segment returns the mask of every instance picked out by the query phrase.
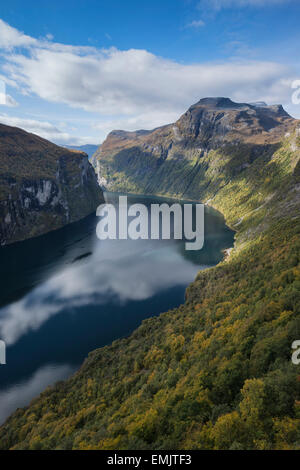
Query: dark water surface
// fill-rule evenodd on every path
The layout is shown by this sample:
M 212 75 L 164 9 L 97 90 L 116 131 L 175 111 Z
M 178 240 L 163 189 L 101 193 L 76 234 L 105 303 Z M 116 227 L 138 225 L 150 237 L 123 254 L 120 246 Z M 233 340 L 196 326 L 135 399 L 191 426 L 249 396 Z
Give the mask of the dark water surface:
M 183 303 L 185 290 L 188 284 L 193 281 L 199 270 L 216 264 L 223 258 L 223 250 L 233 245 L 233 232 L 226 227 L 223 217 L 213 209 L 205 208 L 205 246 L 200 252 L 185 251 L 184 241 L 164 240 L 115 240 L 99 241 L 96 236 L 96 226 L 99 220 L 96 215 L 44 236 L 0 249 L 0 339 L 5 341 L 7 346 L 7 365 L 0 365 L 0 423 L 17 408 L 26 405 L 48 385 L 67 377 L 78 368 L 90 351 L 110 343 L 115 339 L 129 335 L 144 319 L 168 310 Z M 170 201 L 164 198 L 127 195 L 129 204 L 138 202 L 146 205 Z M 118 195 L 110 193 L 105 195 L 108 202 L 116 203 Z

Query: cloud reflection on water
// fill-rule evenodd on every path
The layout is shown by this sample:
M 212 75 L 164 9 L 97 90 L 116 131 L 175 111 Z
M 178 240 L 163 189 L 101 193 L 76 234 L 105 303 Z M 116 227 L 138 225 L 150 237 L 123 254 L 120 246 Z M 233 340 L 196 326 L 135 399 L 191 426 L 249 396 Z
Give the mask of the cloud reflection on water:
M 63 311 L 80 307 L 91 303 L 95 305 L 102 305 L 108 302 L 122 303 L 132 300 L 142 300 L 147 299 L 161 291 L 176 286 L 188 285 L 194 278 L 199 268 L 183 258 L 172 241 L 160 242 L 140 240 L 140 241 L 120 240 L 116 241 L 95 242 L 93 255 L 70 265 L 60 273 L 55 275 L 35 288 L 20 300 L 0 309 L 0 336 L 9 345 L 16 343 L 19 338 L 31 330 L 37 330 L 51 317 Z
M 75 368 L 68 365 L 48 365 L 39 369 L 27 380 L 18 384 L 16 384 L 0 392 L 0 401 L 1 405 L 0 412 L 0 426 L 11 413 L 17 409 L 28 405 L 33 397 L 39 395 L 46 387 L 55 383 L 60 380 L 66 379 L 69 376 L 74 372 Z

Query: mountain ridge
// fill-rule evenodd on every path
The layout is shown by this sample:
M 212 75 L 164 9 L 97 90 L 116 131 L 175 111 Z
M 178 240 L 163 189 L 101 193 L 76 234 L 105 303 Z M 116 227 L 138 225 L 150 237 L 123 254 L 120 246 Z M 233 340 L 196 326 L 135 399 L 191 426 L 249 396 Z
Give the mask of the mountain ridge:
M 216 180 L 218 173 L 223 173 L 223 184 L 227 183 L 232 175 L 252 165 L 258 155 L 265 152 L 271 155 L 287 133 L 293 133 L 297 125 L 297 121 L 288 115 L 280 105 L 268 106 L 255 106 L 243 103 L 235 103 L 228 98 L 204 98 L 189 108 L 175 123 L 160 127 L 153 130 L 140 132 L 112 131 L 93 157 L 93 164 L 101 186 L 110 190 L 136 192 L 182 197 L 199 200 L 200 194 L 203 201 L 213 198 L 213 186 L 211 182 Z
M 195 111 L 201 109 L 209 111 L 216 111 L 216 112 L 233 110 L 238 111 L 245 110 L 257 112 L 259 115 L 268 114 L 278 118 L 285 118 L 290 120 L 294 120 L 284 109 L 281 105 L 268 105 L 263 102 L 258 103 L 258 105 L 254 103 L 238 103 L 234 102 L 229 98 L 219 97 L 221 98 L 212 98 L 203 98 L 189 108 L 175 123 L 161 126 L 150 130 L 139 130 L 133 131 L 113 130 L 108 134 L 107 138 L 112 137 L 128 138 L 131 140 L 135 138 L 145 137 L 180 123 L 188 115 L 189 115 Z M 280 121 L 273 121 L 273 124 L 277 125 L 283 123 Z
M 40 235 L 64 226 L 92 213 L 103 199 L 102 192 L 98 186 L 94 172 L 85 153 L 64 149 L 38 136 L 28 133 L 21 129 L 0 124 L 0 244 L 4 245 Z

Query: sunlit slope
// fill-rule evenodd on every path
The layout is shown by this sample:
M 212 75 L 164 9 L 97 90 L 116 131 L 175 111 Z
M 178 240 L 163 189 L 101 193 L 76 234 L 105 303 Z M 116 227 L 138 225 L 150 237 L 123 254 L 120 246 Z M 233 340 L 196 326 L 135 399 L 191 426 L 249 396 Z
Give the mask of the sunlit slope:
M 185 198 L 206 200 L 212 198 L 221 187 L 229 183 L 231 179 L 241 175 L 256 162 L 257 158 L 263 155 L 265 160 L 270 159 L 287 133 L 292 133 L 297 122 L 289 116 L 281 106 L 255 106 L 243 103 L 235 103 L 227 98 L 204 98 L 194 105 L 175 123 L 149 131 L 126 132 L 122 131 L 112 131 L 94 156 L 93 162 L 101 185 L 112 190 L 137 192 L 147 194 L 160 194 Z

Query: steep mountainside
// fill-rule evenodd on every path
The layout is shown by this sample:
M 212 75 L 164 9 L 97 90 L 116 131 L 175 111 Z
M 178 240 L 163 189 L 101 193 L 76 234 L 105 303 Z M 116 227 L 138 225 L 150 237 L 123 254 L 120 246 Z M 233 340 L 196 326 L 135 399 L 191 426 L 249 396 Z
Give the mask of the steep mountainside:
M 194 105 L 175 123 L 150 131 L 127 132 L 121 131 L 112 131 L 95 155 L 93 161 L 101 185 L 112 190 L 139 192 L 150 194 L 162 194 L 194 199 L 199 199 L 199 194 L 206 199 L 212 198 L 219 187 L 228 183 L 232 177 L 237 175 L 252 165 L 258 156 L 265 153 L 271 156 L 286 133 L 294 129 L 295 120 L 290 117 L 281 106 L 254 105 L 233 103 L 229 98 L 204 98 Z
M 0 244 L 3 245 L 43 234 L 80 219 L 93 212 L 103 199 L 102 192 L 99 187 L 92 167 L 89 162 L 86 154 L 61 148 L 39 137 L 16 128 L 0 125 Z
M 146 321 L 130 337 L 116 341 L 111 345 L 91 353 L 80 370 L 68 380 L 48 389 L 28 407 L 15 412 L 0 429 L 0 448 L 29 449 L 300 449 L 300 392 L 299 367 L 291 362 L 291 344 L 300 338 L 300 139 L 299 122 L 294 121 L 277 108 L 275 130 L 257 132 L 242 124 L 241 134 L 234 130 L 234 140 L 244 141 L 240 147 L 230 143 L 231 152 L 221 142 L 228 138 L 210 129 L 203 157 L 199 157 L 198 140 L 185 140 L 184 148 L 187 156 L 197 153 L 192 169 L 201 158 L 205 158 L 205 164 L 200 163 L 205 184 L 197 173 L 197 184 L 193 178 L 194 172 L 182 174 L 182 156 L 171 163 L 169 183 L 178 172 L 177 184 L 185 178 L 185 189 L 193 188 L 189 194 L 204 200 L 210 192 L 215 197 L 209 202 L 223 212 L 229 224 L 237 230 L 235 246 L 229 257 L 216 267 L 200 272 L 194 283 L 187 289 L 186 302 L 181 307 Z M 122 136 L 123 144 L 130 149 L 132 137 L 120 133 L 107 140 L 116 149 Z M 132 140 L 148 139 L 156 133 L 175 136 L 168 126 L 147 135 L 135 135 Z M 151 153 L 149 173 L 159 175 L 163 164 L 157 165 L 157 173 L 153 173 L 153 162 L 160 160 Z M 144 176 L 145 167 L 139 166 L 140 172 L 131 174 Z M 183 122 L 191 122 L 191 114 L 187 114 Z M 124 184 L 132 181 L 127 174 Z M 132 158 L 136 164 L 138 159 L 133 152 Z M 238 107 L 230 116 L 240 112 Z M 161 192 L 167 192 L 167 187 L 163 186 Z M 261 115 L 255 108 L 255 116 Z

